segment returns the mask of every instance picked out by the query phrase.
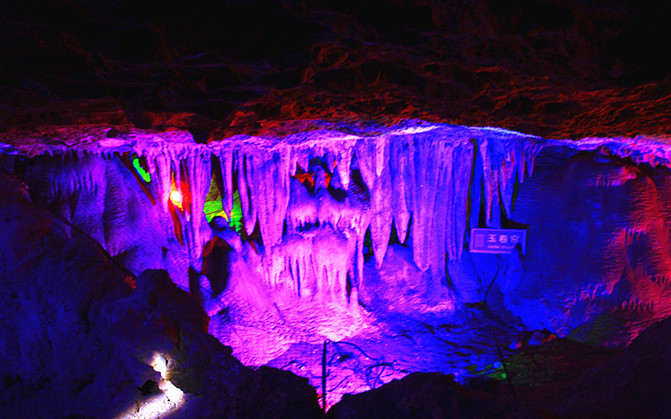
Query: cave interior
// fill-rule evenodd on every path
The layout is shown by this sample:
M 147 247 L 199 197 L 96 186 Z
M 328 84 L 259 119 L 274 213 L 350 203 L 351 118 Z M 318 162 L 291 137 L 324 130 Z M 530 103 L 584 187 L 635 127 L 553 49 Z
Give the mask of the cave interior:
M 560 0 L 446 2 L 435 0 L 157 2 L 32 0 L 3 2 L 0 11 L 0 404 L 10 417 L 533 417 L 661 417 L 671 406 L 671 225 L 671 36 L 664 26 L 670 10 L 632 1 L 582 3 Z

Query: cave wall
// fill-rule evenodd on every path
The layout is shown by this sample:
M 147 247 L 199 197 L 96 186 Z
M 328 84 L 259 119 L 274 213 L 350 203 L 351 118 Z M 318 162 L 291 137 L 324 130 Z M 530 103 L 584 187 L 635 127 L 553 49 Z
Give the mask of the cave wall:
M 207 334 L 208 317 L 201 307 L 185 292 L 174 285 L 165 270 L 148 270 L 137 277 L 113 260 L 100 244 L 53 212 L 31 202 L 26 185 L 18 178 L 0 170 L 0 282 L 0 405 L 6 417 L 126 417 L 130 418 L 159 417 L 180 412 L 185 415 L 244 417 L 292 416 L 315 417 L 320 414 L 315 393 L 306 380 L 284 371 L 267 368 L 251 371 L 230 355 L 232 351 Z
M 68 149 L 19 159 L 14 171 L 23 172 L 33 201 L 48 208 L 101 243 L 116 260 L 137 274 L 148 268 L 166 268 L 175 283 L 200 297 L 209 314 L 222 309 L 220 280 L 202 275 L 202 251 L 214 235 L 226 243 L 231 285 L 244 297 L 267 308 L 279 299 L 305 299 L 325 306 L 334 304 L 358 310 L 359 302 L 393 301 L 410 287 L 416 295 L 396 310 L 424 310 L 431 306 L 454 311 L 464 304 L 481 302 L 510 311 L 531 329 L 547 329 L 582 340 L 618 345 L 629 340 L 644 324 L 667 315 L 666 280 L 669 276 L 668 172 L 662 147 L 647 154 L 651 142 L 625 148 L 618 139 L 589 139 L 581 143 L 554 142 L 505 130 L 414 123 L 366 135 L 320 130 L 279 138 L 235 137 L 206 145 L 145 140 L 142 133 L 105 135 L 104 144 L 89 139 L 76 153 Z M 523 228 L 529 232 L 526 254 L 495 255 L 470 253 L 466 247 L 472 227 Z M 234 192 L 239 194 L 243 226 L 237 233 L 216 217 L 209 226 L 201 210 L 213 175 L 218 180 L 223 208 L 231 215 Z M 143 182 L 128 161 L 131 151 L 144 158 L 152 180 Z M 168 198 L 172 181 L 183 188 L 186 209 L 178 212 Z
M 663 166 L 652 166 L 647 163 L 638 164 L 630 158 L 621 158 L 604 148 L 591 151 L 578 151 L 563 147 L 544 147 L 537 157 L 534 174 L 520 187 L 509 219 L 529 228 L 526 254 L 514 253 L 509 256 L 472 255 L 476 266 L 469 271 L 488 281 L 498 273 L 490 298 L 499 298 L 504 306 L 531 328 L 552 330 L 561 335 L 595 344 L 617 345 L 627 342 L 646 326 L 669 315 L 669 296 L 668 277 L 671 266 L 669 241 L 670 235 L 669 169 Z

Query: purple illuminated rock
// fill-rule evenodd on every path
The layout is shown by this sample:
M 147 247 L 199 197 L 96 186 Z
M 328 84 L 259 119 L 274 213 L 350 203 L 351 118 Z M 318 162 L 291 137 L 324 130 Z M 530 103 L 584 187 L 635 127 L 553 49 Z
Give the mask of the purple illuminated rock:
M 667 6 L 651 7 L 636 1 L 592 2 L 525 0 L 512 9 L 497 1 L 447 2 L 441 0 L 291 1 L 150 2 L 116 2 L 5 0 L 0 7 L 0 132 L 16 149 L 0 144 L 0 165 L 25 180 L 32 201 L 91 237 L 118 265 L 139 276 L 147 269 L 165 269 L 172 281 L 198 299 L 212 319 L 210 331 L 255 365 L 280 356 L 290 359 L 289 347 L 348 337 L 386 335 L 376 316 L 440 317 L 431 327 L 450 323 L 444 317 L 475 307 L 528 330 L 544 328 L 591 344 L 623 345 L 644 326 L 670 314 L 668 137 L 636 137 L 671 132 L 669 54 L 660 53 L 669 40 Z M 168 342 L 184 328 L 202 329 L 202 312 L 185 308 L 183 324 L 174 320 L 181 298 L 156 271 L 142 277 L 153 287 L 146 301 L 130 298 L 129 324 L 136 311 L 170 313 L 157 318 Z M 530 253 L 502 257 L 466 254 L 464 244 L 472 227 L 530 228 Z M 500 146 L 495 130 L 463 129 L 463 144 L 454 146 L 451 130 L 417 131 L 416 117 L 429 122 L 504 127 L 550 138 L 588 138 L 581 141 L 545 142 L 541 153 L 525 140 Z M 217 219 L 210 229 L 201 210 L 213 169 L 225 195 L 223 210 L 232 212 L 234 187 L 239 191 L 242 232 L 238 236 Z M 55 240 L 69 261 L 96 260 L 99 246 Z M 394 317 L 400 336 L 420 347 L 440 332 L 421 326 L 407 333 L 406 321 Z M 176 183 L 187 183 L 181 210 L 170 201 L 173 172 Z M 82 280 L 82 264 L 72 264 L 51 281 Z M 137 153 L 154 181 L 142 183 L 130 163 Z M 34 310 L 55 305 L 22 301 L 44 296 L 37 292 L 14 298 Z M 226 251 L 203 253 L 203 247 L 218 235 Z M 275 149 L 275 138 L 296 142 L 291 151 Z M 528 177 L 534 155 L 542 163 L 528 182 L 517 184 Z M 403 120 L 415 132 L 393 133 Z M 24 252 L 24 245 L 15 240 L 7 252 Z M 177 308 L 153 303 L 154 298 L 171 300 Z M 454 344 L 455 335 L 445 330 L 440 338 Z M 15 282 L 34 278 L 17 270 Z M 427 350 L 445 353 L 434 341 Z M 431 365 L 446 368 L 447 356 Z M 17 345 L 37 339 L 28 333 Z M 477 344 L 469 344 L 469 350 L 487 352 Z M 191 376 L 180 385 L 199 382 Z M 323 145 L 334 139 L 346 144 Z
M 232 417 L 246 417 L 249 411 L 271 411 L 287 415 L 289 407 L 282 400 L 292 400 L 291 413 L 310 416 L 319 412 L 314 392 L 302 378 L 271 369 L 255 372 L 246 368 L 230 355 L 231 351 L 205 332 L 208 318 L 199 305 L 186 293 L 175 286 L 164 271 L 148 271 L 136 278 L 113 261 L 96 242 L 61 219 L 30 202 L 25 185 L 14 177 L 0 172 L 0 191 L 3 199 L 0 203 L 0 240 L 13 246 L 3 246 L 0 252 L 0 318 L 4 326 L 0 328 L 1 382 L 0 402 L 4 413 L 13 416 L 82 416 L 113 417 L 118 414 L 141 416 L 151 400 L 162 396 L 142 393 L 141 389 L 152 387 L 147 383 L 164 381 L 152 365 L 157 356 L 167 361 L 168 380 L 184 392 L 185 410 L 192 404 L 199 406 L 199 413 L 216 414 L 235 412 Z M 264 386 L 273 386 L 280 383 L 270 398 Z M 177 397 L 167 407 L 178 408 Z

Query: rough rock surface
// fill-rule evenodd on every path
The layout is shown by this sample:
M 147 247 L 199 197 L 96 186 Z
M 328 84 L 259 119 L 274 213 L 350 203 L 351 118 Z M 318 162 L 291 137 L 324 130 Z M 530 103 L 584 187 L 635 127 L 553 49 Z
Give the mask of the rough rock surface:
M 81 129 L 96 124 L 124 129 L 187 130 L 201 143 L 235 134 L 291 133 L 311 127 L 301 120 L 320 120 L 366 127 L 368 123 L 388 125 L 407 118 L 472 125 L 498 126 L 551 138 L 671 133 L 671 102 L 669 6 L 630 0 L 616 2 L 544 0 L 450 2 L 423 0 L 190 2 L 178 1 L 8 1 L 0 4 L 0 131 L 60 125 Z M 142 404 L 162 377 L 148 365 L 155 350 L 171 357 L 170 380 L 190 395 L 183 414 L 220 413 L 235 416 L 296 416 L 316 414 L 316 401 L 305 381 L 271 369 L 247 370 L 213 339 L 203 334 L 205 316 L 186 294 L 174 288 L 163 272 L 149 272 L 136 279 L 114 263 L 96 243 L 29 201 L 20 181 L 1 175 L 0 244 L 13 243 L 0 249 L 0 404 L 16 415 L 113 415 L 130 406 Z M 572 406 L 573 413 L 663 415 L 667 411 L 661 391 L 669 386 L 659 367 L 667 358 L 651 349 L 666 341 L 666 326 L 657 326 L 642 334 L 623 357 L 584 377 Z M 420 388 L 430 381 L 454 395 L 456 387 L 435 377 L 414 378 L 407 382 Z M 621 239 L 645 249 L 645 234 L 623 234 Z M 573 337 L 590 336 L 590 331 L 610 324 L 606 321 L 587 325 Z M 588 228 L 597 228 L 601 209 L 582 207 L 585 216 L 597 215 Z M 652 238 L 665 231 L 662 225 L 646 224 Z M 631 257 L 631 266 L 646 275 L 642 263 Z M 359 396 L 389 402 L 380 393 Z M 427 391 L 431 403 L 442 396 Z M 652 281 L 667 284 L 666 276 Z
M 670 6 L 632 0 L 579 2 L 559 0 L 520 0 L 509 4 L 494 0 L 448 2 L 439 0 L 289 1 L 151 1 L 139 3 L 131 0 L 109 2 L 55 0 L 50 2 L 13 0 L 0 4 L 0 126 L 4 129 L 24 125 L 104 123 L 159 129 L 187 128 L 203 142 L 213 133 L 244 134 L 290 127 L 289 120 L 308 119 L 360 122 L 417 118 L 470 125 L 497 126 L 552 138 L 576 138 L 592 135 L 656 134 L 671 132 L 671 93 L 668 19 Z
M 666 417 L 671 409 L 671 400 L 668 393 L 671 387 L 671 319 L 670 317 L 651 326 L 640 334 L 622 354 L 587 372 L 575 386 L 573 398 L 567 410 L 572 413 L 588 414 L 597 417 Z
M 158 391 L 151 382 L 162 382 L 161 375 L 151 367 L 152 359 L 159 355 L 167 362 L 167 379 L 184 392 L 185 412 L 195 410 L 200 414 L 232 417 L 267 416 L 282 417 L 311 416 L 319 413 L 315 392 L 305 380 L 288 373 L 268 368 L 253 371 L 246 368 L 230 355 L 230 350 L 206 333 L 208 318 L 200 306 L 186 293 L 175 286 L 164 271 L 148 271 L 136 278 L 123 268 L 115 264 L 99 245 L 64 221 L 29 202 L 25 185 L 13 177 L 0 172 L 0 242 L 13 244 L 0 250 L 0 377 L 0 404 L 5 415 L 16 417 L 63 417 L 68 415 L 106 417 L 122 414 L 142 416 L 142 408 Z
M 341 401 L 328 412 L 327 417 L 336 418 L 361 418 L 365 417 L 404 418 L 435 418 L 458 417 L 493 417 L 501 414 L 490 396 L 485 393 L 463 387 L 456 383 L 452 377 L 434 373 L 413 373 L 400 380 L 395 380 L 378 389 L 352 396 L 345 395 Z

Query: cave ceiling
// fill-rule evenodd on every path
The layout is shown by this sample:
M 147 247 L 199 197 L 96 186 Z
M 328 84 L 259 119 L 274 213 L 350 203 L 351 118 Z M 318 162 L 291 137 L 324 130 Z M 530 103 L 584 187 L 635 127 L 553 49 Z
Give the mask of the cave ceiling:
M 41 126 L 99 124 L 161 130 L 189 130 L 198 142 L 235 135 L 303 130 L 316 120 L 353 125 L 391 125 L 407 118 L 474 126 L 496 126 L 550 138 L 654 134 L 671 133 L 671 48 L 671 35 L 666 26 L 670 5 L 652 6 L 649 2 L 615 1 L 520 0 L 512 2 L 489 0 L 447 2 L 432 0 L 298 1 L 163 1 L 11 0 L 0 3 L 0 131 Z

